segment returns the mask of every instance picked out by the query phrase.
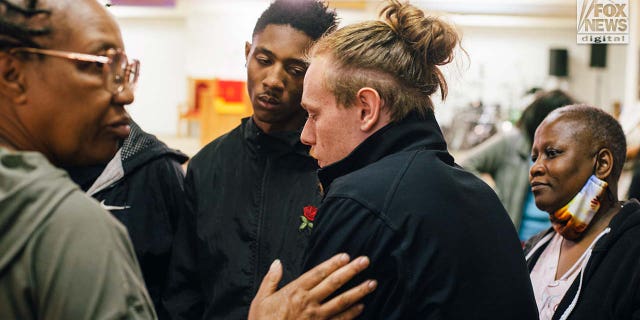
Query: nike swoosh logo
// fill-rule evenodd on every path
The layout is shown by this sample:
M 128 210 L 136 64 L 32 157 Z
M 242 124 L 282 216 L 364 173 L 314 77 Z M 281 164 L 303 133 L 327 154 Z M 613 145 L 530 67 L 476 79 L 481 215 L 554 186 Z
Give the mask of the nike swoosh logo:
M 105 202 L 103 199 L 100 203 L 101 207 L 104 209 L 109 211 L 122 210 L 130 208 L 130 206 L 114 206 L 105 204 Z

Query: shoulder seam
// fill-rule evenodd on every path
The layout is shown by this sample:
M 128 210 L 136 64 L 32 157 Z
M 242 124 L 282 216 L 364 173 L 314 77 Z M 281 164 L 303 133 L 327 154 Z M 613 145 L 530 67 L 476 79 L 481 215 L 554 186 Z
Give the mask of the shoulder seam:
M 409 167 L 413 162 L 415 158 L 420 150 L 414 150 L 405 165 L 398 173 L 395 178 L 383 203 L 383 207 L 382 212 L 386 212 L 392 201 L 395 197 L 395 195 L 399 186 L 400 182 L 405 175 Z
M 383 224 L 394 232 L 395 232 L 399 229 L 390 222 L 381 211 L 373 209 L 371 205 L 369 205 L 363 201 L 356 199 L 351 195 L 343 194 L 333 194 L 326 198 L 333 198 L 347 200 L 352 201 L 365 208 L 383 222 Z

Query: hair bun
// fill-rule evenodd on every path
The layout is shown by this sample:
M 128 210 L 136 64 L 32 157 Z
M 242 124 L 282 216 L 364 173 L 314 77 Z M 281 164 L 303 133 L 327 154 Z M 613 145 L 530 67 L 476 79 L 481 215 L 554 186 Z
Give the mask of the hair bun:
M 430 65 L 443 65 L 452 61 L 454 49 L 460 40 L 458 34 L 453 26 L 436 17 L 426 16 L 423 11 L 412 5 L 400 3 L 398 0 L 389 0 L 390 4 L 383 8 L 380 14 L 384 19 L 387 25 L 416 52 L 422 56 L 422 60 Z

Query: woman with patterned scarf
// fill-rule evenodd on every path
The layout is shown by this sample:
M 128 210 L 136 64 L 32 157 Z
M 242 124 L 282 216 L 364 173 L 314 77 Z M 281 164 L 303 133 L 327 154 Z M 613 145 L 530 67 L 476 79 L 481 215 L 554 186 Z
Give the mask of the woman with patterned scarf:
M 636 200 L 618 202 L 618 182 L 625 158 L 626 143 L 624 134 L 618 122 L 608 114 L 600 109 L 583 105 L 572 105 L 555 110 L 547 116 L 536 131 L 531 154 L 534 163 L 531 168 L 529 178 L 536 205 L 550 215 L 552 228 L 535 236 L 526 243 L 525 251 L 535 296 L 541 319 L 634 319 L 640 316 L 640 303 L 638 296 L 640 285 L 640 225 L 640 203 Z

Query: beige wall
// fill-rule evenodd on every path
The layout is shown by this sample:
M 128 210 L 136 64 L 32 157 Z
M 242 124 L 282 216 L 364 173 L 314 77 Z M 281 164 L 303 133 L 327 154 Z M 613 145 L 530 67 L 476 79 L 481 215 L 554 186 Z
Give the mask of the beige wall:
M 582 101 L 598 104 L 596 82 L 598 73 L 601 79 L 600 102 L 606 110 L 614 101 L 629 102 L 630 81 L 637 82 L 638 58 L 637 39 L 635 49 L 628 46 L 609 46 L 607 70 L 597 71 L 589 68 L 589 47 L 575 44 L 575 17 L 567 16 L 573 2 L 564 0 L 524 1 L 521 8 L 513 1 L 508 5 L 494 6 L 491 10 L 508 10 L 500 16 L 487 15 L 487 11 L 477 10 L 471 15 L 447 15 L 449 19 L 458 25 L 464 36 L 463 45 L 470 57 L 446 68 L 451 90 L 447 103 L 438 103 L 437 114 L 440 120 L 446 123 L 457 108 L 480 98 L 487 104 L 498 103 L 504 107 L 517 105 L 523 92 L 531 86 L 549 86 L 548 69 L 549 48 L 568 48 L 570 57 L 570 76 L 567 89 Z M 245 80 L 244 55 L 244 42 L 249 40 L 255 20 L 269 4 L 269 0 L 181 0 L 176 10 L 138 10 L 134 8 L 111 8 L 121 25 L 128 53 L 142 60 L 141 79 L 135 102 L 129 109 L 135 119 L 148 131 L 159 134 L 175 134 L 177 118 L 176 105 L 186 98 L 186 77 L 216 77 Z M 338 10 L 344 24 L 374 18 L 377 5 L 372 5 L 366 10 Z M 556 3 L 562 3 L 565 16 L 545 16 L 546 11 Z M 505 15 L 510 13 L 519 14 L 513 8 L 534 12 L 535 17 L 521 18 Z M 464 5 L 453 8 L 460 11 L 475 4 L 482 8 L 482 1 L 468 1 Z M 413 1 L 436 8 L 437 1 Z M 635 51 L 635 66 L 626 58 Z M 637 29 L 637 6 L 635 6 L 636 19 L 632 19 Z M 638 35 L 638 30 L 631 30 L 633 34 Z M 450 9 L 441 5 L 440 10 Z

